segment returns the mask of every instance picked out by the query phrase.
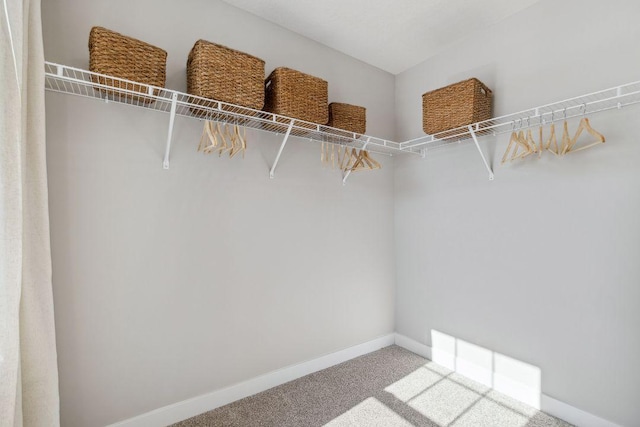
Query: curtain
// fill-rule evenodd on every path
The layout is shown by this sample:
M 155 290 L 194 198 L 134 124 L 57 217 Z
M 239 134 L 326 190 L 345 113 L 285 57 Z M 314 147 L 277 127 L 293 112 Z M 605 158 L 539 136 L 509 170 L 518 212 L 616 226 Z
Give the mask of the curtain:
M 44 61 L 40 7 L 40 0 L 0 0 L 1 21 L 0 44 L 0 426 L 59 426 L 59 399 L 51 275 L 45 140 L 44 87 Z

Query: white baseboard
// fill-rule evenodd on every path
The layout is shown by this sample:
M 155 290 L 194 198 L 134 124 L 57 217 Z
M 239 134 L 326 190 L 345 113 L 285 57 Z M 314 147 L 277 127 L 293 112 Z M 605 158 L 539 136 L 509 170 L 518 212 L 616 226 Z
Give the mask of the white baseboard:
M 430 360 L 432 359 L 432 354 L 431 347 L 420 343 L 412 339 L 400 334 L 396 333 L 395 336 L 395 344 L 421 356 Z
M 107 427 L 162 427 L 183 420 L 241 399 L 304 376 L 394 344 L 396 340 L 395 334 L 391 334 L 305 362 L 280 369 L 240 383 L 180 402 L 157 409 L 135 417 L 112 424 Z
M 542 411 L 557 417 L 577 426 L 582 427 L 621 427 L 621 426 L 612 422 L 599 417 L 555 399 L 542 393 L 541 402 Z
M 542 411 L 580 427 L 621 427 L 621 426 L 560 401 L 542 393 L 540 400 L 540 405 Z M 395 337 L 395 344 L 428 359 L 432 360 L 432 348 L 428 346 L 396 332 Z

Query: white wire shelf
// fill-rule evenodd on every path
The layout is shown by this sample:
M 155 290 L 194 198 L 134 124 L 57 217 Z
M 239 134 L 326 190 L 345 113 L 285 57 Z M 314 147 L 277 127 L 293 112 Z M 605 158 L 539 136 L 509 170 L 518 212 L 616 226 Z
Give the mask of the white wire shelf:
M 174 119 L 175 115 L 232 124 L 267 132 L 285 135 L 270 171 L 272 179 L 283 150 L 290 136 L 362 149 L 366 148 L 373 153 L 392 155 L 400 153 L 417 154 L 425 157 L 429 151 L 454 143 L 473 140 L 489 174 L 489 179 L 493 180 L 493 172 L 479 145 L 478 137 L 498 134 L 529 128 L 640 103 L 640 81 L 548 104 L 431 135 L 426 135 L 403 142 L 396 142 L 367 135 L 362 135 L 275 114 L 196 96 L 164 88 L 147 85 L 58 64 L 45 62 L 45 88 L 50 91 L 70 94 L 154 110 L 170 114 L 169 126 L 163 165 L 168 170 Z M 344 184 L 349 175 L 348 171 L 343 178 Z
M 472 139 L 475 133 L 475 137 L 500 134 L 549 124 L 567 119 L 614 109 L 619 109 L 625 106 L 640 103 L 640 81 L 608 89 L 533 108 L 475 123 L 469 126 L 465 126 L 431 135 L 427 135 L 400 143 L 401 150 L 414 149 L 418 148 L 429 150 L 445 146 L 451 143 Z
M 169 89 L 147 85 L 50 62 L 45 62 L 45 88 L 50 91 L 64 93 L 158 111 L 171 114 L 165 154 L 163 165 L 168 170 L 174 117 L 180 116 L 213 121 L 237 125 L 266 132 L 286 135 L 270 173 L 272 178 L 280 156 L 289 136 L 299 137 L 309 140 L 349 146 L 359 149 L 366 148 L 373 153 L 392 155 L 398 153 L 407 153 L 420 154 L 418 150 L 401 150 L 399 143 L 385 139 L 355 133 L 232 104 L 200 97 Z

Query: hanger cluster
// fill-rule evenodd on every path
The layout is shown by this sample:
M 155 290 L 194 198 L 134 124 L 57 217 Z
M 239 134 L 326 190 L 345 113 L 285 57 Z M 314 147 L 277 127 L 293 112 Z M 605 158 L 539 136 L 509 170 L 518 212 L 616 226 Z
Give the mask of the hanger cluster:
M 246 129 L 243 127 L 242 133 L 239 126 L 227 124 L 222 125 L 218 122 L 216 123 L 207 120 L 204 124 L 203 132 L 197 150 L 209 154 L 217 151 L 220 158 L 223 153 L 229 153 L 230 159 L 241 151 L 244 159 L 246 148 Z
M 548 151 L 558 157 L 590 148 L 605 142 L 605 137 L 590 126 L 589 119 L 583 116 L 574 135 L 571 137 L 569 133 L 568 124 L 566 120 L 564 122 L 560 146 L 558 142 L 555 129 L 555 124 L 551 122 L 549 136 L 545 139 L 543 136 L 543 125 L 539 129 L 539 143 L 537 144 L 530 128 L 526 132 L 513 130 L 506 150 L 502 158 L 501 163 L 503 164 L 508 160 L 522 159 L 536 153 L 540 158 L 543 151 Z M 595 142 L 576 148 L 578 139 L 584 130 L 596 138 Z
M 352 147 L 337 145 L 326 142 L 322 142 L 321 147 L 321 161 L 325 166 L 329 166 L 333 169 L 338 168 L 344 172 L 349 171 L 353 172 L 363 170 L 370 170 L 381 169 L 381 164 L 371 157 L 368 151 L 363 149 L 357 150 Z

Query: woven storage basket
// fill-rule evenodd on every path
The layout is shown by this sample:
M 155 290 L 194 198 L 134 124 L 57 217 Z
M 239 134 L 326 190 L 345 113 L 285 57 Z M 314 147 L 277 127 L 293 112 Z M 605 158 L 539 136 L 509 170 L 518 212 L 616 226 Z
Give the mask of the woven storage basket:
M 90 71 L 153 86 L 164 87 L 166 78 L 166 64 L 167 52 L 159 48 L 149 44 L 101 27 L 93 27 L 89 34 Z M 103 77 L 92 76 L 92 82 L 148 94 L 148 88 L 142 85 L 126 84 Z M 152 99 L 126 94 L 126 98 L 152 103 Z M 102 92 L 114 95 L 112 91 L 101 89 Z
M 431 135 L 491 118 L 492 102 L 492 91 L 475 77 L 426 93 L 422 95 L 423 105 L 423 131 Z
M 328 83 L 322 79 L 289 68 L 279 67 L 274 70 L 265 81 L 265 103 L 264 110 L 270 112 L 310 122 L 325 125 L 328 121 Z
M 361 134 L 366 133 L 366 108 L 359 106 L 342 103 L 331 103 L 329 106 L 329 117 L 328 126 L 356 133 Z
M 210 42 L 203 40 L 198 40 L 194 45 L 189 54 L 187 64 L 187 92 L 194 95 L 259 110 L 264 107 L 264 70 L 265 62 L 257 57 Z

